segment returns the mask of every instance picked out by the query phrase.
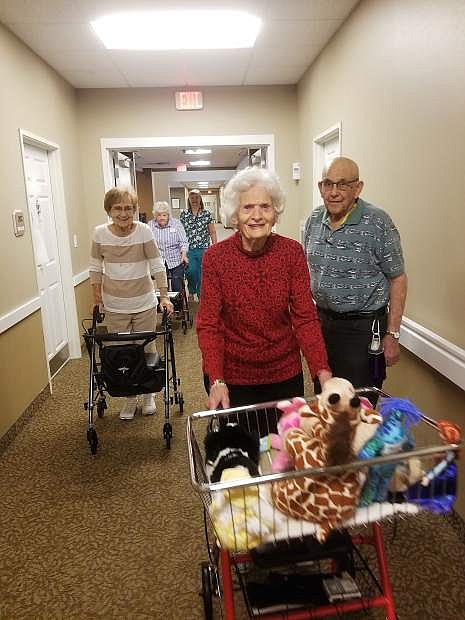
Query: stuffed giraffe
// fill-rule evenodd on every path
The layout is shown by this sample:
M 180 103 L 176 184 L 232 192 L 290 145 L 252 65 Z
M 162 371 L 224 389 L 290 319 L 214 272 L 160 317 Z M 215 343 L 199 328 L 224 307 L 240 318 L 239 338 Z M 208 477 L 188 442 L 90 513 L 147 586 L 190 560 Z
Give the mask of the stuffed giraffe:
M 353 445 L 356 429 L 360 422 L 373 424 L 373 433 L 382 418 L 373 411 L 364 409 L 350 382 L 340 378 L 332 378 L 325 383 L 323 391 L 311 405 L 307 411 L 302 411 L 301 428 L 290 428 L 284 438 L 284 445 L 293 463 L 296 470 L 342 465 L 355 459 Z M 282 512 L 294 518 L 306 520 L 317 524 L 316 538 L 323 544 L 331 530 L 339 526 L 354 515 L 358 500 L 361 484 L 359 472 L 347 470 L 342 473 L 331 475 L 309 476 L 279 481 L 272 485 L 272 496 L 275 506 Z

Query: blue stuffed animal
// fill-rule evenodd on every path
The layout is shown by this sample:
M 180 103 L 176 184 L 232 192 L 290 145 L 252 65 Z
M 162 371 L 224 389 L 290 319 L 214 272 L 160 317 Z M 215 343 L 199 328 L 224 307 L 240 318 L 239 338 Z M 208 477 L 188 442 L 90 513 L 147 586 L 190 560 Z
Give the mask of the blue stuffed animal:
M 421 413 L 410 401 L 397 398 L 385 398 L 381 400 L 379 410 L 382 416 L 382 421 L 373 437 L 365 444 L 359 453 L 357 458 L 364 460 L 395 453 L 410 450 L 414 447 L 414 442 L 410 432 L 411 425 L 417 423 L 421 417 Z M 380 465 L 372 465 L 369 469 L 365 483 L 360 496 L 359 506 L 366 506 L 374 502 L 384 502 L 387 496 L 390 482 L 396 468 L 396 462 Z

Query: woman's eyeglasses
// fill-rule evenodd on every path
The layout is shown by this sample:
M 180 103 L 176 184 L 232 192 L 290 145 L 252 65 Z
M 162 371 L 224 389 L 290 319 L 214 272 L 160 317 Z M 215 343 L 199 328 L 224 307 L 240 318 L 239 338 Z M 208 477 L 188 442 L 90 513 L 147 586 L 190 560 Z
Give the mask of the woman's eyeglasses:
M 134 207 L 129 205 L 127 206 L 117 205 L 115 205 L 111 207 L 111 211 L 118 214 L 121 213 L 133 213 L 134 211 Z

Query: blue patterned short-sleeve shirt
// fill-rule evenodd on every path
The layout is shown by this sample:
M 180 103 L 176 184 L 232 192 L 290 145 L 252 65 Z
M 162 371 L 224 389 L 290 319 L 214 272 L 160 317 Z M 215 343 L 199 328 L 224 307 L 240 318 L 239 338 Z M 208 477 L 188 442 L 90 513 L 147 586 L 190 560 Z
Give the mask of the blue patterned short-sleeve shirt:
M 210 247 L 210 234 L 208 228 L 209 224 L 213 223 L 212 215 L 208 210 L 202 209 L 195 216 L 191 210 L 183 211 L 180 216 L 180 220 L 185 229 L 189 245 L 189 249 L 198 249 Z
M 315 209 L 307 221 L 305 232 L 305 249 L 310 270 L 313 296 L 318 306 L 338 312 L 365 311 L 373 311 L 386 305 L 389 301 L 390 285 L 389 280 L 404 273 L 404 263 L 399 232 L 387 213 L 359 198 L 356 208 L 352 211 L 344 224 L 336 230 L 331 229 L 327 212 L 324 206 Z

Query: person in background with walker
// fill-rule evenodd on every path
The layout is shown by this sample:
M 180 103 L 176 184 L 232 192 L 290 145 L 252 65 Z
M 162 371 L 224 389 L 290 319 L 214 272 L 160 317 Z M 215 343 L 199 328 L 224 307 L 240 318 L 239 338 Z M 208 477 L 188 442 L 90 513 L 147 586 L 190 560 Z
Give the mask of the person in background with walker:
M 152 231 L 161 256 L 164 261 L 171 290 L 175 292 L 181 292 L 184 284 L 184 270 L 188 263 L 187 251 L 189 247 L 185 231 L 180 221 L 172 217 L 168 203 L 164 201 L 159 201 L 154 204 L 153 211 L 154 219 L 150 220 L 149 225 Z

